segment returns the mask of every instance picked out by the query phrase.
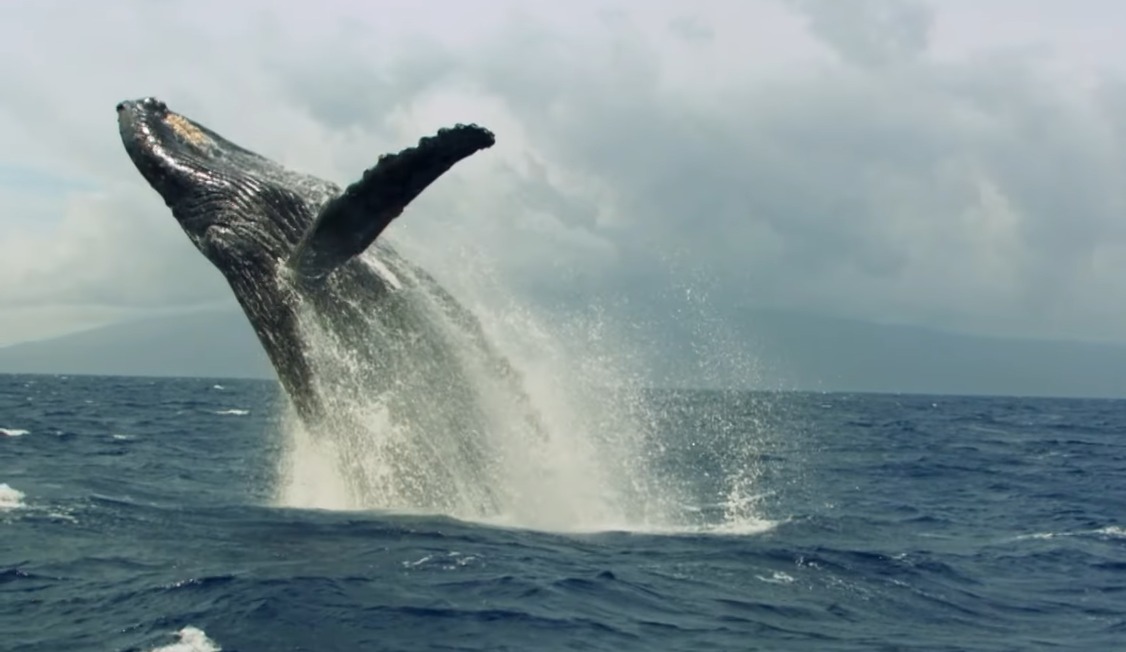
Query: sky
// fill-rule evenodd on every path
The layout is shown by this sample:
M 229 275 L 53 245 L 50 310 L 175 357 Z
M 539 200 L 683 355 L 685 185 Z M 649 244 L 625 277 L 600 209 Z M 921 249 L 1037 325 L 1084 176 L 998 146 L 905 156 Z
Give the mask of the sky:
M 1108 0 L 735 0 L 686 3 L 606 1 L 338 1 L 289 6 L 274 2 L 8 0 L 0 12 L 0 346 L 119 320 L 233 303 L 223 279 L 189 243 L 160 200 L 135 171 L 118 138 L 114 107 L 120 100 L 151 95 L 238 143 L 297 169 L 349 184 L 383 152 L 398 150 L 443 126 L 476 121 L 497 133 L 497 146 L 460 164 L 427 191 L 388 232 L 415 259 L 455 286 L 464 265 L 477 259 L 527 300 L 559 307 L 602 296 L 658 303 L 695 288 L 722 305 L 785 310 L 999 336 L 1126 342 L 1126 48 L 1113 30 L 1126 21 L 1126 5 Z

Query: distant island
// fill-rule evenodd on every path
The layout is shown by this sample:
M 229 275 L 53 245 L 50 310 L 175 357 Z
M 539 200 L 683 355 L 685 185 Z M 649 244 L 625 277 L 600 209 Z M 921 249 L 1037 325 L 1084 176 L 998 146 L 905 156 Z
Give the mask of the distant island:
M 726 316 L 729 339 L 752 354 L 759 370 L 750 389 L 1120 398 L 1126 396 L 1126 345 L 992 338 L 951 333 L 911 326 L 896 326 L 778 311 L 742 310 Z M 0 373 L 76 374 L 271 379 L 275 376 L 251 328 L 236 307 L 120 323 L 50 339 L 0 348 Z M 724 373 L 703 373 L 688 333 L 680 331 L 674 323 L 652 333 L 650 363 L 654 387 L 747 387 L 748 378 Z
M 0 348 L 0 373 L 82 374 L 101 375 L 230 378 L 275 378 L 274 373 L 248 322 L 238 310 L 232 308 L 149 318 L 113 324 L 49 339 L 17 344 Z

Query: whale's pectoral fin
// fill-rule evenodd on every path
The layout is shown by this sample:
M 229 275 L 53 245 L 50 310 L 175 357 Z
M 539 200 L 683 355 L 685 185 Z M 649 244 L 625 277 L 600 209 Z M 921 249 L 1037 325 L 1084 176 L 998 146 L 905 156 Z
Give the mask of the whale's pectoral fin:
M 436 135 L 421 139 L 418 145 L 395 154 L 382 155 L 377 164 L 364 172 L 362 178 L 345 189 L 342 194 L 326 203 L 314 223 L 298 245 L 289 261 L 290 266 L 304 279 L 322 278 L 338 266 L 365 250 L 382 232 L 424 189 L 459 161 L 494 144 L 494 134 L 477 125 L 459 125 L 453 128 L 440 130 Z

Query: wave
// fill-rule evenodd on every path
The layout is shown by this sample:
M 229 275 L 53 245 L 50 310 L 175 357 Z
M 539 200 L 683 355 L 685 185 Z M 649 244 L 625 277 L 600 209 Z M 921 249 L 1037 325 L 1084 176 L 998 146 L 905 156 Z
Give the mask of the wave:
M 25 498 L 25 494 L 5 483 L 0 483 L 0 511 L 16 509 L 24 507 L 23 499 Z
M 209 638 L 203 630 L 192 626 L 186 626 L 177 633 L 179 641 L 170 645 L 153 649 L 151 652 L 221 652 L 221 647 Z
M 17 437 L 29 434 L 29 430 L 10 428 L 0 428 L 0 436 Z
M 231 416 L 244 416 L 249 414 L 249 410 L 241 409 L 226 409 L 224 410 L 215 411 L 214 414 L 218 415 Z
M 1068 537 L 1085 537 L 1114 538 L 1126 538 L 1126 528 L 1119 526 L 1111 525 L 1105 527 L 1087 530 L 1068 531 L 1058 532 L 1043 532 L 1020 535 L 1014 538 L 1017 540 L 1043 540 Z

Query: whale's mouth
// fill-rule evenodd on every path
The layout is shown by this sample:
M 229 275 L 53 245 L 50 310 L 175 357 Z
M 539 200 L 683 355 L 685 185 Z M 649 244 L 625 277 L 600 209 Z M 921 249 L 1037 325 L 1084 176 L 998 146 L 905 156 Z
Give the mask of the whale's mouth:
M 157 191 L 193 244 L 211 260 L 222 251 L 239 249 L 247 234 L 236 229 L 231 212 L 225 209 L 231 196 L 249 197 L 253 188 L 259 187 L 257 176 L 271 169 L 273 163 L 232 143 L 191 119 L 170 110 L 164 102 L 152 97 L 120 102 L 116 107 L 122 143 L 133 163 L 152 188 Z M 258 245 L 268 244 L 264 238 Z
M 205 129 L 185 117 L 170 111 L 165 102 L 150 97 L 142 99 L 122 102 L 117 105 L 119 129 L 125 149 L 140 173 L 163 198 L 169 207 L 173 207 L 192 190 L 216 181 L 216 160 L 222 156 L 221 147 Z
M 141 174 L 172 208 L 188 194 L 202 190 L 245 181 L 248 175 L 277 167 L 275 163 L 237 145 L 183 115 L 171 111 L 164 102 L 152 97 L 123 101 L 117 105 L 119 129 L 124 147 Z

